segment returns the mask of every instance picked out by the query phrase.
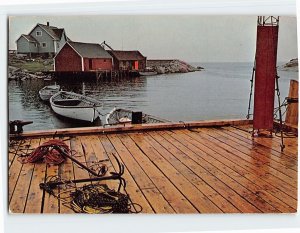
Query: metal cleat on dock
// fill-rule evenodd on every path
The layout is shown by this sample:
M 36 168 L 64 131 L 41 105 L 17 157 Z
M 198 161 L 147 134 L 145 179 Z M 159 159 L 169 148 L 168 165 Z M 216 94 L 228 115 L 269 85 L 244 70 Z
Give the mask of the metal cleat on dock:
M 32 122 L 34 121 L 27 121 L 17 120 L 13 120 L 15 121 L 10 121 L 9 124 L 9 133 L 12 134 L 19 134 L 23 132 L 23 126 L 30 124 L 34 123 Z

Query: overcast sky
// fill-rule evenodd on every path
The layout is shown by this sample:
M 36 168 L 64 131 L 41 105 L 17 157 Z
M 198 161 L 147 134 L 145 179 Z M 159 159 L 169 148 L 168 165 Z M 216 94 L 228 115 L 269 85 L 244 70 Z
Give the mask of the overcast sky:
M 10 17 L 9 22 L 9 49 L 16 49 L 16 41 L 21 34 L 28 34 L 33 27 L 38 23 L 46 24 L 47 20 L 53 26 L 65 29 L 67 36 L 74 41 L 100 43 L 104 40 L 115 49 L 132 50 L 140 50 L 142 54 L 150 59 L 161 58 L 176 58 L 191 62 L 253 62 L 255 52 L 257 16 L 198 16 L 194 15 L 184 16 L 176 16 L 174 15 L 166 16 L 85 16 L 22 16 Z M 286 62 L 291 59 L 297 57 L 297 42 L 296 17 L 281 17 L 279 29 L 278 61 Z

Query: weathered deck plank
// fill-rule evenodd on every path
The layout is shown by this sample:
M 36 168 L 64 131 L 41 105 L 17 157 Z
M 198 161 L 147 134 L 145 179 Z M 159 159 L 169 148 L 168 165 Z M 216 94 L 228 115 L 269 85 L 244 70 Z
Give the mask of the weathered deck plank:
M 205 132 L 214 137 L 214 138 L 240 152 L 242 153 L 236 153 L 234 154 L 241 155 L 243 159 L 244 157 L 248 158 L 251 160 L 255 159 L 257 161 L 256 164 L 267 167 L 268 171 L 270 171 L 275 175 L 280 178 L 289 183 L 292 185 L 296 185 L 297 180 L 296 182 L 295 178 L 297 177 L 297 172 L 288 168 L 280 163 L 278 163 L 271 158 L 267 158 L 258 153 L 254 150 L 244 147 L 238 142 L 233 138 L 224 134 L 218 130 L 211 129 L 208 131 L 203 131 Z
M 40 189 L 39 184 L 45 181 L 46 168 L 46 164 L 44 163 L 36 163 L 35 165 L 34 163 L 34 168 L 30 186 L 27 197 L 26 204 L 24 211 L 26 213 L 33 213 L 42 212 L 43 198 L 44 192 Z M 43 138 L 41 138 L 40 143 L 40 145 L 47 141 L 47 139 Z
M 206 176 L 206 180 L 219 192 L 229 201 L 234 205 L 239 207 L 240 212 L 252 213 L 256 213 L 261 211 L 252 203 L 248 201 L 250 200 L 245 199 L 243 195 L 239 195 L 241 193 L 250 195 L 243 187 L 239 187 L 240 193 L 235 191 L 230 186 L 230 184 L 237 185 L 227 176 L 223 173 L 221 178 L 217 176 L 218 172 L 222 172 L 215 169 L 206 162 L 203 158 L 203 152 L 197 149 L 195 151 L 195 147 L 187 141 L 183 140 L 183 138 L 179 138 L 175 133 L 169 133 L 163 132 L 163 137 L 165 138 L 179 149 L 188 155 L 189 157 L 203 166 L 205 166 L 205 170 L 209 173 L 212 174 L 214 179 L 210 180 L 210 178 Z M 222 181 L 224 182 L 218 182 L 218 180 Z
M 286 150 L 283 152 L 281 152 L 280 143 L 279 141 L 275 140 L 269 140 L 269 138 L 258 137 L 254 137 L 253 140 L 257 143 L 272 149 L 273 150 L 280 153 L 285 155 L 293 159 L 297 159 L 297 150 Z M 252 139 L 251 134 L 241 130 L 236 130 L 236 128 L 233 128 L 235 133 L 236 133 L 245 137 L 249 139 L 249 138 Z
M 202 172 L 204 170 L 201 167 L 182 152 L 177 149 L 174 145 L 170 143 L 160 135 L 155 132 L 151 132 L 147 133 L 154 139 L 148 138 L 148 140 L 152 146 L 154 146 L 162 156 L 170 162 L 174 167 L 178 168 L 179 172 L 180 172 L 201 191 L 217 206 L 225 213 L 239 213 L 240 211 L 232 204 L 221 195 L 214 189 L 212 188 L 206 180 L 208 175 L 206 171 Z M 213 178 L 213 183 L 217 181 Z
M 126 179 L 127 185 L 126 190 L 130 197 L 133 203 L 142 203 L 144 213 L 151 213 L 155 212 L 164 213 L 174 213 L 174 211 L 171 207 L 159 192 L 149 178 L 135 161 L 130 153 L 122 143 L 118 137 L 116 136 L 109 135 L 109 139 L 112 144 L 108 145 L 106 140 L 103 136 L 101 142 L 106 143 L 110 148 L 110 152 L 115 154 L 119 160 L 125 164 L 127 171 L 125 169 L 124 178 Z M 114 161 L 113 157 L 111 161 Z M 152 205 L 149 203 L 153 203 Z
M 154 147 L 149 144 L 143 134 L 129 134 L 130 136 L 144 153 L 160 171 L 161 173 L 165 175 L 176 188 L 181 191 L 181 192 L 193 205 L 201 213 L 218 213 L 223 212 L 212 202 L 199 190 L 191 183 L 175 168 L 165 159 L 158 153 Z
M 215 128 L 171 129 L 167 129 L 165 125 L 157 131 L 153 131 L 154 126 L 140 132 L 119 131 L 115 133 L 110 129 L 102 134 L 95 134 L 73 135 L 71 139 L 65 141 L 71 149 L 76 150 L 76 158 L 90 167 L 99 162 L 106 164 L 109 172 L 118 170 L 114 155 L 125 165 L 125 172 L 123 176 L 126 180 L 127 186 L 124 191 L 129 195 L 132 202 L 141 205 L 143 209 L 142 213 L 213 213 L 217 212 L 232 213 L 293 213 L 297 211 L 297 178 L 298 145 L 297 138 L 291 138 L 285 139 L 286 149 L 282 154 L 280 150 L 280 138 L 252 138 L 251 134 L 246 131 L 252 126 L 246 125 L 240 125 L 236 127 L 227 126 L 224 122 Z M 40 190 L 39 185 L 46 177 L 53 176 L 66 180 L 91 177 L 88 172 L 80 168 L 68 159 L 65 163 L 58 166 L 47 166 L 43 164 L 21 164 L 17 159 L 17 153 L 24 153 L 26 149 L 25 145 L 30 143 L 32 149 L 50 138 L 28 139 L 24 142 L 18 141 L 8 153 L 9 179 L 9 208 L 12 213 L 75 213 L 70 209 L 64 206 L 62 201 Z M 109 187 L 116 189 L 119 184 L 115 181 L 105 181 Z
M 298 144 L 297 136 L 292 136 L 286 137 L 285 133 L 284 135 L 284 140 L 285 144 L 287 147 L 291 147 L 293 150 L 297 148 Z M 280 133 L 273 133 L 273 135 L 272 140 L 280 143 L 281 141 Z M 243 129 L 249 131 L 247 132 L 252 132 L 252 126 L 250 125 L 242 125 L 237 127 L 237 128 Z
M 261 187 L 261 190 L 267 190 L 280 200 L 294 208 L 297 206 L 296 198 L 291 197 L 290 193 L 283 191 L 279 189 L 278 185 L 279 184 L 275 185 L 267 180 L 262 179 L 263 177 L 257 174 L 251 172 L 244 167 L 239 165 L 239 160 L 231 159 L 230 154 L 226 154 L 227 152 L 222 150 L 218 150 L 218 146 L 215 144 L 210 144 L 210 141 L 200 137 L 198 133 L 189 133 L 189 141 L 193 143 L 199 144 L 201 150 L 214 159 L 209 159 L 210 162 L 214 162 L 216 160 L 222 164 L 216 166 L 225 165 L 236 172 L 235 176 L 242 176 L 246 178 L 251 181 L 255 181 L 255 183 Z
M 290 185 L 283 180 L 279 178 L 274 174 L 269 172 L 268 168 L 265 167 L 257 162 L 257 161 L 242 155 L 238 150 L 223 143 L 211 136 L 201 129 L 196 131 L 200 132 L 196 136 L 201 137 L 199 138 L 206 140 L 207 144 L 211 145 L 215 151 L 219 153 L 247 170 L 252 173 L 273 184 L 278 185 L 278 188 L 295 198 L 297 194 L 297 189 L 295 189 L 296 182 L 289 179 L 285 179 L 294 184 Z
M 59 213 L 59 203 L 58 199 L 48 193 L 45 192 L 44 196 L 43 209 L 43 213 L 47 213 L 45 214 L 52 213 Z M 56 165 L 46 166 L 46 177 L 57 177 L 58 175 L 58 166 Z
M 15 188 L 9 204 L 10 210 L 13 213 L 23 213 L 25 208 L 27 197 L 31 182 L 33 172 L 34 168 L 34 164 L 26 163 L 28 164 L 22 164 L 21 169 Z M 40 140 L 41 139 L 32 139 L 30 143 L 31 148 L 35 148 L 39 146 Z
M 74 156 L 77 161 L 85 165 L 86 165 L 86 156 L 81 143 L 80 137 L 76 137 L 71 139 L 71 147 L 70 147 L 72 151 L 76 151 L 76 153 Z M 89 173 L 77 164 L 74 162 L 73 161 L 74 179 L 82 179 L 86 178 L 90 176 Z M 77 187 L 77 184 L 76 185 Z
M 177 189 L 163 173 L 161 173 L 159 169 L 151 161 L 139 148 L 131 138 L 127 135 L 120 135 L 121 140 L 131 153 L 134 158 L 148 175 L 149 177 L 168 202 L 177 213 L 197 213 L 198 211 L 182 193 Z
M 59 202 L 57 198 L 52 195 L 48 194 L 50 193 L 45 192 L 44 195 L 43 209 L 43 213 L 47 213 L 45 214 L 52 213 L 59 213 Z M 57 165 L 48 165 L 46 168 L 46 177 L 45 181 L 49 181 L 49 179 L 57 177 L 59 177 L 59 166 Z M 67 138 L 62 138 L 66 144 L 69 144 L 69 139 Z M 46 139 L 49 140 L 49 138 Z
M 68 158 L 66 161 L 59 166 L 58 171 L 58 175 L 60 180 L 73 180 L 75 177 L 74 173 L 73 164 Z M 74 213 L 73 210 L 72 210 L 65 205 L 64 204 L 62 200 L 60 200 L 59 203 L 59 212 L 65 214 Z M 62 189 L 58 188 L 59 193 L 63 193 L 59 196 L 62 198 L 65 198 L 66 196 L 63 192 L 66 190 Z M 74 140 L 74 138 L 70 138 L 70 140 L 65 142 L 69 147 L 70 149 L 71 147 L 71 140 Z M 73 155 L 76 153 L 72 152 L 72 156 Z
M 18 161 L 15 160 L 17 160 L 16 156 L 17 153 L 21 154 L 22 153 L 27 153 L 29 152 L 28 148 L 27 150 L 17 151 L 19 152 L 11 153 L 9 151 L 9 165 L 8 184 L 8 190 L 9 188 L 8 196 L 9 203 L 10 201 L 12 196 L 18 179 L 22 168 L 23 164 Z M 29 139 L 30 140 L 26 140 L 26 144 L 30 145 L 31 140 Z M 18 144 L 17 149 L 21 148 L 19 146 Z
M 221 162 L 224 161 L 218 159 L 218 154 L 216 157 L 211 157 L 207 158 L 203 157 L 216 168 L 209 168 L 212 170 L 218 169 L 221 170 L 221 174 L 224 173 L 231 178 L 241 185 L 245 187 L 249 191 L 245 192 L 240 196 L 245 196 L 247 192 L 253 192 L 250 194 L 255 202 L 255 206 L 259 206 L 258 202 L 262 202 L 266 201 L 275 208 L 283 212 L 293 212 L 296 210 L 287 205 L 274 196 L 270 194 L 257 185 L 255 181 L 250 179 L 247 179 L 245 174 L 236 172 L 234 168 L 236 166 L 227 166 Z M 206 155 L 210 156 L 215 153 L 212 153 L 208 150 L 201 144 L 192 137 L 190 137 L 190 133 L 183 136 L 186 140 L 195 146 L 207 153 Z M 219 176 L 214 173 L 215 177 L 220 177 L 221 180 L 225 180 L 226 177 Z M 232 189 L 239 193 L 232 185 Z M 259 197 L 257 198 L 254 197 L 253 194 L 254 194 Z M 227 185 L 231 183 L 226 182 Z M 264 209 L 263 212 L 267 212 Z M 196 148 L 195 152 L 198 150 Z M 236 186 L 237 188 L 240 186 Z M 220 173 L 220 171 L 217 172 Z M 182 132 L 185 133 L 187 132 Z
M 283 155 L 279 152 L 272 150 L 272 149 L 257 143 L 253 140 L 252 139 L 250 135 L 248 134 L 249 138 L 244 137 L 235 132 L 238 130 L 233 130 L 228 127 L 224 128 L 219 128 L 218 130 L 227 134 L 231 136 L 232 140 L 236 141 L 241 144 L 250 149 L 255 149 L 255 151 L 263 155 L 264 157 L 269 158 L 279 163 L 283 164 L 286 168 L 291 169 L 297 172 L 297 164 L 294 159 L 292 159 L 286 156 L 281 156 Z

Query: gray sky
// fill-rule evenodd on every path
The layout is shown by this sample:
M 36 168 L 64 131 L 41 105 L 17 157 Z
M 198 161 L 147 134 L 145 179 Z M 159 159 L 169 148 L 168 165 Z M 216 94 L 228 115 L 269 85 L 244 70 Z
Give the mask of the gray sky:
M 68 37 L 75 41 L 99 43 L 105 40 L 109 44 L 115 49 L 134 50 L 138 50 L 150 59 L 159 58 L 176 58 L 191 62 L 195 61 L 204 62 L 253 62 L 255 53 L 256 33 L 256 16 L 199 16 L 195 15 L 181 16 L 172 15 L 166 16 L 128 16 L 124 15 L 120 16 L 81 16 L 22 16 L 10 17 L 9 24 L 9 49 L 16 49 L 16 40 L 22 34 L 27 34 L 38 23 L 46 24 L 48 20 L 52 26 L 65 28 Z M 297 57 L 297 40 L 296 17 L 281 17 L 279 29 L 278 61 L 284 62 Z

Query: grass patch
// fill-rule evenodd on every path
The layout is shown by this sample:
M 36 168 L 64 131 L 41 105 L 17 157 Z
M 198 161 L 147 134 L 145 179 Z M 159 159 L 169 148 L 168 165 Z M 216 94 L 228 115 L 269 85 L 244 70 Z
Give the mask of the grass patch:
M 19 68 L 20 68 L 23 70 L 29 70 L 27 71 L 33 73 L 37 72 L 53 70 L 53 68 L 52 59 L 44 59 L 42 60 L 34 60 L 36 61 L 28 60 L 13 60 L 9 61 L 9 65 Z M 45 65 L 44 62 L 47 61 L 48 61 L 49 64 Z

